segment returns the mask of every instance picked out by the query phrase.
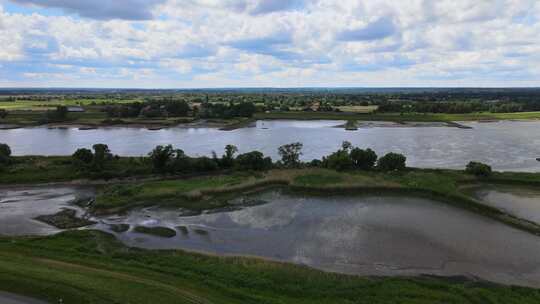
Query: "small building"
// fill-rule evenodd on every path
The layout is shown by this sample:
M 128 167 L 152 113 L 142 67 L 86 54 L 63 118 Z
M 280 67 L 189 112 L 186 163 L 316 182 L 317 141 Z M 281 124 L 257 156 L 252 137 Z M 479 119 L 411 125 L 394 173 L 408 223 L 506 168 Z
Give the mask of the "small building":
M 68 106 L 67 109 L 68 112 L 85 112 L 85 109 L 83 107 L 77 106 Z

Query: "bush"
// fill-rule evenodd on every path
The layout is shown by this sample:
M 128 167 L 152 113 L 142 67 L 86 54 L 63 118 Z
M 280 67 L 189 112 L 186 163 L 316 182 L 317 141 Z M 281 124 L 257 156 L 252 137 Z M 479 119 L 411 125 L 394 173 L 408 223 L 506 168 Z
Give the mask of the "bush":
M 218 169 L 219 168 L 217 163 L 212 159 L 208 157 L 201 157 L 197 158 L 193 158 L 192 161 L 192 167 L 195 172 L 205 172 L 214 171 Z
M 377 163 L 378 170 L 379 169 L 383 171 L 400 171 L 405 169 L 406 167 L 406 158 L 404 155 L 396 153 L 389 153 L 379 159 Z
M 372 150 L 368 148 L 369 149 L 365 150 L 358 148 L 353 148 L 350 153 L 350 157 L 355 168 L 364 170 L 368 170 L 374 167 L 378 157 L 376 153 Z
M 245 170 L 269 170 L 272 166 L 272 161 L 270 157 L 264 157 L 263 153 L 257 151 L 253 151 L 248 153 L 238 155 L 236 159 L 236 164 L 240 169 Z
M 353 163 L 347 150 L 337 150 L 339 151 L 333 153 L 327 157 L 323 158 L 323 163 L 326 168 L 333 169 L 339 171 L 348 170 L 353 168 Z
M 93 160 L 93 154 L 91 150 L 83 148 L 77 150 L 76 151 L 72 156 L 72 157 L 76 163 L 90 164 Z
M 483 163 L 472 161 L 467 164 L 465 172 L 476 176 L 485 177 L 489 176 L 492 172 L 492 168 L 488 165 Z
M 4 143 L 0 143 L 0 163 L 3 164 L 9 164 L 11 161 L 11 153 L 12 153 L 10 148 L 9 145 L 8 145 Z

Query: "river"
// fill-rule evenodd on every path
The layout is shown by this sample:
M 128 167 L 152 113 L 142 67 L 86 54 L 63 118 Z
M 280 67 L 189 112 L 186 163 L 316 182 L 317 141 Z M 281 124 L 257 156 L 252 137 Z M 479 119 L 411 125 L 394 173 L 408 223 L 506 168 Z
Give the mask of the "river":
M 505 121 L 485 123 L 475 122 L 463 123 L 473 129 L 465 129 L 441 126 L 437 124 L 419 127 L 386 123 L 367 123 L 356 131 L 348 131 L 334 126 L 345 123 L 342 121 L 258 121 L 254 127 L 248 127 L 230 131 L 223 131 L 211 128 L 171 128 L 153 131 L 141 128 L 103 128 L 91 130 L 80 130 L 75 128 L 61 129 L 50 129 L 42 127 L 0 130 L 0 141 L 10 145 L 15 155 L 71 155 L 77 148 L 90 147 L 96 143 L 107 143 L 114 154 L 126 156 L 136 156 L 145 155 L 157 145 L 171 144 L 191 155 L 211 155 L 212 150 L 222 155 L 223 147 L 228 144 L 236 145 L 241 152 L 259 150 L 277 160 L 277 148 L 281 145 L 298 141 L 304 144 L 302 159 L 307 161 L 316 158 L 320 158 L 338 149 L 342 142 L 346 140 L 362 148 L 372 148 L 380 155 L 389 152 L 400 152 L 408 157 L 408 166 L 438 168 L 464 168 L 469 161 L 474 160 L 490 164 L 495 170 L 536 172 L 540 171 L 540 162 L 536 160 L 540 155 L 540 121 Z

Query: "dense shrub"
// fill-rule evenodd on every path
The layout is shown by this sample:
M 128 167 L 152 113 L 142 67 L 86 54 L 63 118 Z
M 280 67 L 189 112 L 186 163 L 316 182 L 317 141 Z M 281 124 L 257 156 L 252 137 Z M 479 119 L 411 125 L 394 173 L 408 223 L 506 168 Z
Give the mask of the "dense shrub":
M 208 157 L 202 157 L 196 158 L 192 158 L 191 161 L 191 167 L 194 172 L 205 172 L 214 171 L 218 169 L 219 169 L 218 164 L 212 159 Z
M 368 148 L 368 149 L 364 150 L 359 148 L 353 148 L 350 152 L 350 157 L 352 161 L 353 166 L 358 169 L 367 170 L 373 168 L 376 162 L 378 157 L 376 153 L 372 150 Z
M 406 167 L 406 158 L 404 155 L 396 153 L 389 153 L 382 157 L 378 160 L 377 165 L 378 169 L 382 170 L 383 171 L 397 171 L 404 170 Z
M 10 148 L 9 145 L 8 145 L 4 143 L 0 143 L 0 164 L 9 164 L 11 161 L 11 153 L 12 153 Z
M 353 167 L 353 163 L 352 159 L 351 159 L 348 151 L 341 149 L 337 151 L 328 156 L 323 158 L 323 161 L 324 167 L 340 171 L 352 169 Z
M 91 150 L 84 148 L 83 148 L 76 150 L 76 151 L 72 156 L 72 157 L 76 164 L 90 164 L 93 160 L 93 154 Z
M 252 152 L 241 154 L 236 158 L 236 164 L 240 169 L 245 170 L 269 170 L 272 166 L 272 161 L 270 157 L 264 157 L 263 153 L 256 151 L 252 151 Z
M 466 173 L 475 175 L 476 176 L 486 177 L 492 174 L 492 168 L 488 165 L 483 163 L 471 161 L 466 167 Z

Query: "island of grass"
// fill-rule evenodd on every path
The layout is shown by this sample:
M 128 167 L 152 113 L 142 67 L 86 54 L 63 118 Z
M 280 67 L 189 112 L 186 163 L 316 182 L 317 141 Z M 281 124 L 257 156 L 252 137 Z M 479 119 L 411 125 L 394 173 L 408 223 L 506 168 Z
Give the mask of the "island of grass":
M 35 219 L 60 229 L 70 229 L 83 227 L 92 225 L 97 223 L 96 222 L 83 218 L 77 217 L 77 211 L 72 209 L 64 209 L 55 214 L 47 215 L 41 215 L 36 217 Z
M 137 233 L 146 234 L 152 235 L 165 238 L 171 238 L 176 236 L 176 231 L 173 229 L 165 227 L 158 227 L 136 226 L 133 231 Z

